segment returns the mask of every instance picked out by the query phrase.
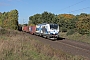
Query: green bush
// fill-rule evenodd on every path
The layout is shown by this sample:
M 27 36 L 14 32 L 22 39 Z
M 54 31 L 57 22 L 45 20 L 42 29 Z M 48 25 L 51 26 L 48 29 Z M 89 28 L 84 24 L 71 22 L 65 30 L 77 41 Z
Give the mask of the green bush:
M 68 31 L 66 35 L 69 36 L 67 35 L 71 35 L 75 33 L 75 31 L 76 30 L 72 29 Z
M 86 35 L 89 36 L 90 36 L 90 32 Z
M 89 31 L 84 29 L 81 29 L 77 32 L 83 35 L 88 34 L 89 34 Z
M 67 28 L 62 27 L 61 30 L 63 32 L 67 32 Z
M 4 34 L 7 33 L 7 30 L 3 29 L 0 29 L 0 34 Z

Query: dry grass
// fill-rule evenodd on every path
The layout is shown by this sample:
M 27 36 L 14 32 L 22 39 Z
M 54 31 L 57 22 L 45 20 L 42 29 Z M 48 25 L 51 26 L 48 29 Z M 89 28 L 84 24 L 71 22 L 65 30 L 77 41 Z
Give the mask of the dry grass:
M 78 34 L 80 33 L 75 33 L 71 35 L 67 35 L 69 36 L 65 35 L 68 33 L 60 33 L 60 37 L 65 37 L 65 38 L 77 41 L 88 43 L 90 44 L 90 36 L 84 35 Z
M 3 31 L 6 32 L 1 34 L 0 35 L 1 36 L 3 37 L 0 37 L 0 60 L 85 60 L 83 57 L 79 56 L 73 56 L 69 54 L 64 53 L 63 51 L 54 49 L 49 46 L 50 45 L 45 45 L 38 41 L 33 39 L 29 36 L 28 35 L 28 34 L 21 32 L 9 30 L 7 32 Z

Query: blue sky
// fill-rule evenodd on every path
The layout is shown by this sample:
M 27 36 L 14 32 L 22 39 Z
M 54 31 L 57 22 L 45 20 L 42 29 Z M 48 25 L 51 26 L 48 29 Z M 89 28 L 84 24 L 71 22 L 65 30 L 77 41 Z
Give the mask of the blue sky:
M 90 14 L 90 0 L 0 0 L 0 12 L 3 12 L 1 13 L 6 12 L 16 9 L 17 9 L 19 13 L 19 20 L 18 20 L 20 24 L 27 23 L 28 23 L 29 19 L 29 17 L 35 14 L 39 13 L 40 14 L 44 12 L 45 11 L 50 12 L 56 14 L 62 14 L 66 13 L 67 14 L 72 14 L 76 15 L 81 13 L 85 13 Z

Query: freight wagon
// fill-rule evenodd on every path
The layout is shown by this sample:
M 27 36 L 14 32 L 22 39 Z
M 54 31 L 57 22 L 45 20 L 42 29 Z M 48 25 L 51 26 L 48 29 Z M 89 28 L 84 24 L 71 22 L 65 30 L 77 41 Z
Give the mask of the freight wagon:
M 29 30 L 29 26 L 23 26 L 22 29 L 22 31 L 27 32 L 28 34 Z
M 29 30 L 30 34 L 35 34 L 36 30 L 36 26 L 29 26 Z
M 59 36 L 59 28 L 58 24 L 52 24 L 42 23 L 44 24 L 40 24 L 36 25 L 36 30 L 35 34 L 49 39 L 57 39 Z

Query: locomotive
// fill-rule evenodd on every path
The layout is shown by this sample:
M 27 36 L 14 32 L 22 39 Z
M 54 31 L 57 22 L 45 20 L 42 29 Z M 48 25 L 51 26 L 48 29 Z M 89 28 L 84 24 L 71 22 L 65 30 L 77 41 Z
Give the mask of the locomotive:
M 36 30 L 35 34 L 36 34 L 40 36 L 50 39 L 57 39 L 59 36 L 59 25 L 58 24 L 54 24 L 50 23 L 52 24 L 42 23 L 44 24 L 40 24 L 36 25 Z

